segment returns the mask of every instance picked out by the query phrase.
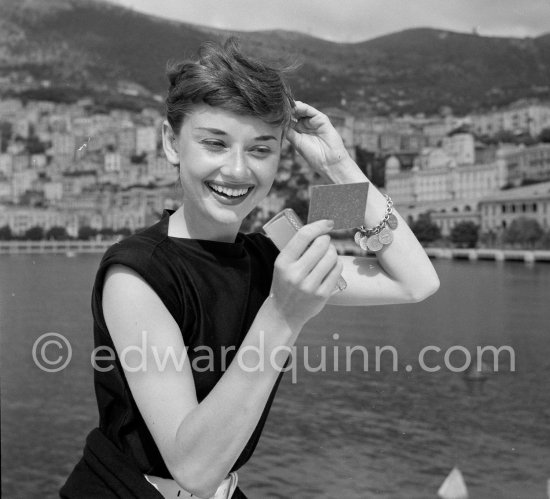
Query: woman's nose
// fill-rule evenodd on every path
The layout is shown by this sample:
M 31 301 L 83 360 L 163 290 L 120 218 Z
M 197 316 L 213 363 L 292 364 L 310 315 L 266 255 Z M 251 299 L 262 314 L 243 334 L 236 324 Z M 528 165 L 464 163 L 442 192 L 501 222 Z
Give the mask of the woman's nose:
M 250 174 L 247 163 L 246 157 L 244 151 L 240 150 L 235 150 L 227 159 L 225 163 L 221 168 L 221 172 L 224 176 L 231 177 L 237 179 L 243 180 L 249 178 Z

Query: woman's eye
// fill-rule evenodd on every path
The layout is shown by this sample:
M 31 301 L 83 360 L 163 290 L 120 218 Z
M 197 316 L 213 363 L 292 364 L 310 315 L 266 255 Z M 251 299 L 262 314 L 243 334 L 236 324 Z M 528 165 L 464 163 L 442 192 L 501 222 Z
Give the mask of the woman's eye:
M 225 144 L 222 142 L 215 140 L 203 140 L 202 143 L 205 146 L 209 149 L 214 150 L 220 150 L 224 148 Z
M 259 146 L 252 149 L 252 152 L 258 155 L 263 156 L 267 155 L 271 153 L 271 149 L 269 147 Z

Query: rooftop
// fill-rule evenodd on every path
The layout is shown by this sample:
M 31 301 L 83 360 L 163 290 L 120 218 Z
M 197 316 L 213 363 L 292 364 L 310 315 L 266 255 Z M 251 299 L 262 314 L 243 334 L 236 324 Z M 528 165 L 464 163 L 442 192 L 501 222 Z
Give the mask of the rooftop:
M 500 201 L 523 200 L 532 200 L 546 198 L 550 199 L 550 181 L 544 182 L 521 187 L 503 190 L 486 197 L 479 202 Z

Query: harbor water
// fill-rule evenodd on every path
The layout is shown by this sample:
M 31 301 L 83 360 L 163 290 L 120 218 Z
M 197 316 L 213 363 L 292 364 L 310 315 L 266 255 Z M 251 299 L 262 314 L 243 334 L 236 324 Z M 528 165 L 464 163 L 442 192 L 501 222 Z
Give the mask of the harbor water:
M 462 471 L 471 498 L 546 499 L 550 465 L 550 265 L 511 262 L 435 260 L 442 286 L 436 295 L 419 304 L 378 307 L 327 307 L 304 328 L 294 353 L 295 367 L 284 377 L 256 453 L 239 474 L 239 483 L 249 498 L 435 498 L 439 487 L 454 465 Z M 81 455 L 85 437 L 98 422 L 92 382 L 93 369 L 90 361 L 93 345 L 90 303 L 92 281 L 101 255 L 82 253 L 70 258 L 62 254 L 20 255 L 0 255 L 0 315 L 2 496 L 7 498 L 54 497 Z M 46 372 L 38 368 L 32 356 L 34 342 L 45 332 L 63 334 L 72 346 L 71 362 L 60 372 Z M 469 355 L 475 363 L 477 347 L 507 347 L 500 351 L 495 372 L 492 355 L 487 354 L 482 374 L 464 370 Z

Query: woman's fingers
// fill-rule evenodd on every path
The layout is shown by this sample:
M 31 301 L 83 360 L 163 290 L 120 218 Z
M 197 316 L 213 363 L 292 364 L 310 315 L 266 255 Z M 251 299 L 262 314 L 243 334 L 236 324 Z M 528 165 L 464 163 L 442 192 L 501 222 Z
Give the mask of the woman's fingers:
M 334 225 L 332 221 L 328 220 L 321 220 L 305 225 L 296 232 L 296 233 L 281 252 L 291 262 L 297 261 L 302 255 L 313 241 L 319 236 L 330 232 Z
M 317 290 L 328 276 L 330 272 L 338 262 L 338 255 L 334 245 L 329 243 L 323 253 L 322 257 L 318 259 L 304 280 L 304 284 L 308 287 Z
M 297 262 L 297 266 L 300 277 L 306 278 L 310 273 L 319 263 L 326 253 L 330 245 L 330 237 L 327 233 L 317 237 L 305 251 Z
M 296 105 L 293 111 L 293 115 L 296 121 L 292 123 L 292 126 L 296 131 L 301 133 L 314 131 L 327 122 L 328 122 L 328 118 L 322 113 L 313 107 L 300 101 L 296 101 Z
M 321 114 L 317 109 L 303 102 L 299 101 L 295 101 L 295 106 L 293 109 L 294 118 L 298 119 L 306 117 L 312 117 Z
M 338 280 L 342 273 L 343 269 L 343 264 L 341 260 L 337 258 L 336 262 L 319 287 L 318 290 L 319 293 L 328 296 L 341 292 L 337 286 Z

